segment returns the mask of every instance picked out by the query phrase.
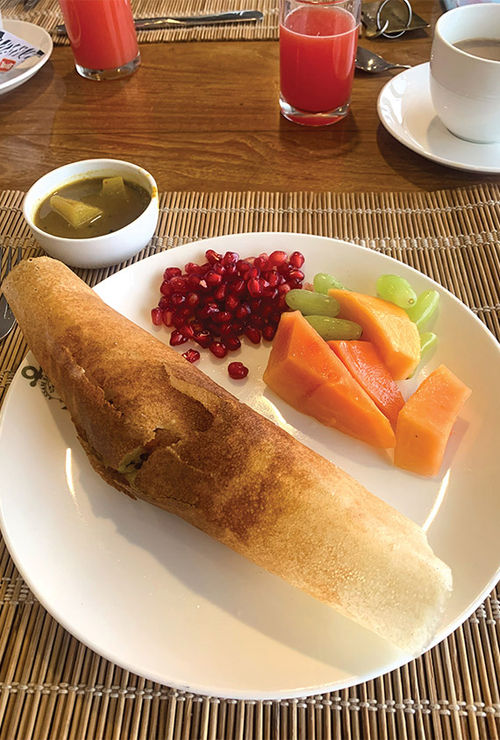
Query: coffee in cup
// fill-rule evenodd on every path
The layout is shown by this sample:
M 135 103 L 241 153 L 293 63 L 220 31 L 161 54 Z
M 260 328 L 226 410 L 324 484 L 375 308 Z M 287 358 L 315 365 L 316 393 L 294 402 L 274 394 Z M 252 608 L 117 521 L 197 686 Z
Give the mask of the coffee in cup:
M 465 5 L 446 12 L 438 19 L 434 33 L 430 65 L 430 88 L 432 100 L 438 116 L 451 133 L 461 138 L 478 143 L 500 142 L 500 3 Z

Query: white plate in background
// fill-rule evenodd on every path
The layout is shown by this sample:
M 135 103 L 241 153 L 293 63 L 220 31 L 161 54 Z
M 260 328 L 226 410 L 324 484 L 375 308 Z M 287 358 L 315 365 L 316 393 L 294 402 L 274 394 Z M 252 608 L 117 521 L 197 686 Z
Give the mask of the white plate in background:
M 0 95 L 9 92 L 24 83 L 37 73 L 42 66 L 47 62 L 52 52 L 53 44 L 51 37 L 43 28 L 25 21 L 9 19 L 3 18 L 3 28 L 8 32 L 13 34 L 27 42 L 33 46 L 43 51 L 43 56 L 33 56 L 17 65 L 12 69 L 4 73 L 0 73 Z

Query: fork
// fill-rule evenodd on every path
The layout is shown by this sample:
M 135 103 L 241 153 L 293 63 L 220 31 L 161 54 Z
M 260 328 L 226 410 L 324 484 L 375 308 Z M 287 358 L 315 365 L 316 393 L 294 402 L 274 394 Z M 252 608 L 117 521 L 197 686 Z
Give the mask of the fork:
M 5 296 L 3 293 L 0 299 L 0 340 L 4 339 L 10 332 L 13 328 L 16 322 L 15 317 L 8 304 Z M 7 268 L 4 278 L 10 272 L 12 265 L 13 247 L 9 246 L 7 249 L 7 258 L 6 262 Z M 14 266 L 20 262 L 22 258 L 22 249 L 20 245 L 17 250 L 17 256 L 14 263 Z M 0 262 L 4 250 L 7 248 L 0 246 Z

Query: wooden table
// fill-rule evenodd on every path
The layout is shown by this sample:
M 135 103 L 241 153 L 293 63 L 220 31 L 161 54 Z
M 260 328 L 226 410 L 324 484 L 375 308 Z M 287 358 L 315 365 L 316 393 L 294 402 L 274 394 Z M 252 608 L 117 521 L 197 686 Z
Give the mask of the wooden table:
M 97 156 L 122 158 L 142 165 L 155 175 L 160 190 L 227 191 L 265 190 L 270 191 L 410 191 L 452 188 L 475 183 L 498 182 L 498 176 L 470 173 L 436 165 L 401 145 L 380 124 L 376 110 L 377 95 L 395 71 L 376 76 L 356 72 L 351 113 L 343 122 L 318 130 L 292 124 L 280 116 L 278 105 L 279 77 L 278 43 L 274 41 L 149 43 L 141 45 L 142 65 L 136 74 L 126 80 L 98 83 L 82 79 L 75 73 L 70 47 L 55 47 L 50 62 L 29 82 L 0 99 L 0 175 L 3 188 L 26 190 L 42 173 L 70 161 Z M 408 34 L 400 40 L 361 40 L 362 44 L 394 60 L 415 65 L 429 60 L 432 33 L 429 29 Z M 414 9 L 433 25 L 441 11 L 438 0 L 418 0 Z

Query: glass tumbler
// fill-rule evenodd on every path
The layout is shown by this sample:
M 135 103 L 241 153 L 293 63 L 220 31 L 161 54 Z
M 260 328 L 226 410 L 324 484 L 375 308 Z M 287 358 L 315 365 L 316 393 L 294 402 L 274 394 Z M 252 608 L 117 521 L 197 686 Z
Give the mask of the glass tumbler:
M 314 126 L 330 125 L 344 118 L 349 110 L 354 72 L 361 7 L 361 0 L 281 0 L 280 11 L 280 108 L 284 117 L 297 123 Z
M 140 56 L 130 2 L 130 0 L 59 0 L 67 32 L 75 60 L 75 66 L 78 73 L 85 78 L 96 80 L 114 79 L 130 75 L 140 65 Z

